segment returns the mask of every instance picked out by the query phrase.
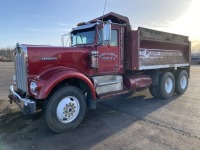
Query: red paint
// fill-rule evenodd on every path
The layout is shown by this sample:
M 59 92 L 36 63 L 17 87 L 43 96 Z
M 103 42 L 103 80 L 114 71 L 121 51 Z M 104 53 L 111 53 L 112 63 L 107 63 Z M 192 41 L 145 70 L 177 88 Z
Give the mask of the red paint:
M 90 69 L 89 58 L 89 52 L 92 48 L 91 47 L 83 48 L 74 48 L 54 47 L 44 47 L 34 46 L 36 47 L 30 46 L 32 47 L 27 47 L 28 53 L 28 57 L 29 75 L 37 75 L 39 76 L 43 74 L 48 70 L 52 68 L 61 67 L 65 67 L 72 68 L 72 69 L 84 74 L 94 74 L 94 71 Z M 42 58 L 53 58 L 58 58 L 54 60 L 42 60 Z
M 101 74 L 106 74 L 119 73 L 120 69 L 120 60 L 119 47 L 115 46 L 98 46 L 97 49 L 99 52 L 99 65 L 98 72 Z
M 138 30 L 134 31 L 129 32 L 129 35 L 127 41 L 127 49 L 125 51 L 125 56 L 127 56 L 123 59 L 125 59 L 126 70 L 138 70 L 139 68 L 139 50 L 138 52 L 139 48 L 139 43 L 140 45 L 138 35 L 138 33 L 139 35 Z
M 38 84 L 45 87 L 40 87 L 37 89 L 41 89 L 42 94 L 38 95 L 37 98 L 42 99 L 47 97 L 50 92 L 56 84 L 65 79 L 75 77 L 81 79 L 86 82 L 86 83 L 91 89 L 94 100 L 95 98 L 96 100 L 95 89 L 91 83 L 90 79 L 88 77 L 95 76 L 93 75 L 112 74 L 110 73 L 118 74 L 120 70 L 119 69 L 119 48 L 117 47 L 98 46 L 97 48 L 101 54 L 106 52 L 105 56 L 116 60 L 104 60 L 100 58 L 99 62 L 101 67 L 97 69 L 90 68 L 90 56 L 89 58 L 90 51 L 94 49 L 94 46 L 68 48 L 62 47 L 34 46 L 30 46 L 26 45 L 28 52 L 28 73 L 29 83 L 33 79 L 35 80 L 36 76 L 40 77 Z M 53 58 L 53 60 L 47 60 L 47 58 Z M 67 74 L 73 70 L 73 73 Z M 52 77 L 55 78 L 56 79 L 52 79 Z
M 37 81 L 39 89 L 38 93 L 39 93 L 36 98 L 39 99 L 45 99 L 53 89 L 56 85 L 64 80 L 73 78 L 74 79 L 79 79 L 86 83 L 88 86 L 91 92 L 93 99 L 96 99 L 96 94 L 95 89 L 92 82 L 90 81 L 88 77 L 87 77 L 83 74 L 79 72 L 73 70 L 69 68 L 61 67 L 57 67 L 59 68 L 55 68 L 48 71 L 42 75 L 41 75 L 39 80 Z
M 89 59 L 89 51 L 93 49 L 92 47 L 82 48 L 69 48 L 57 47 L 27 46 L 28 54 L 28 72 L 29 76 L 28 77 L 30 81 L 36 77 L 38 76 L 40 77 L 38 81 L 37 81 L 39 86 L 38 88 L 40 92 L 36 98 L 41 99 L 42 99 L 46 98 L 53 88 L 60 82 L 65 79 L 70 78 L 75 78 L 83 80 L 89 87 L 91 91 L 93 98 L 96 99 L 95 88 L 94 88 L 92 83 L 87 76 L 98 74 L 98 72 L 94 69 L 90 68 Z M 54 60 L 41 60 L 44 58 L 57 58 Z

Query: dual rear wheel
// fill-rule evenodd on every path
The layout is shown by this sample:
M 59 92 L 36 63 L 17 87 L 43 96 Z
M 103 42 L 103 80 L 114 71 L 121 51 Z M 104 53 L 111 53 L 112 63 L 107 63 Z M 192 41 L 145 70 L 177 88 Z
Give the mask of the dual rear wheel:
M 180 70 L 176 76 L 175 81 L 177 84 L 175 86 L 175 92 L 179 94 L 181 94 L 185 93 L 186 89 L 187 91 L 188 83 L 188 74 L 186 70 L 182 70 L 181 72 Z
M 160 97 L 165 99 L 169 99 L 174 93 L 181 94 L 185 93 L 186 90 L 188 86 L 188 74 L 186 70 L 176 71 L 175 75 L 170 72 L 166 72 L 162 73 L 160 77 L 159 84 L 158 86 L 151 86 L 149 89 L 150 92 L 152 96 L 156 97 Z

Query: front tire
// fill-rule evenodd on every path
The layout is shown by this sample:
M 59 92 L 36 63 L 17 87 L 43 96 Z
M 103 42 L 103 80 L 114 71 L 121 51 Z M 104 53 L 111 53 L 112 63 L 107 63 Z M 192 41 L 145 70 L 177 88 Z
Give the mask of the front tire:
M 187 89 L 188 85 L 188 74 L 186 70 L 181 70 L 183 71 L 178 72 L 175 79 L 176 82 L 175 91 L 177 94 L 184 94 Z
M 170 72 L 165 72 L 161 75 L 160 80 L 160 96 L 165 99 L 169 99 L 174 93 L 175 86 L 175 82 L 173 74 Z
M 52 130 L 58 133 L 62 133 L 68 130 L 74 129 L 75 128 L 81 123 L 84 118 L 86 111 L 86 102 L 85 98 L 83 94 L 78 88 L 71 86 L 66 86 L 62 88 L 55 92 L 49 100 L 46 106 L 45 113 L 45 118 L 48 125 Z

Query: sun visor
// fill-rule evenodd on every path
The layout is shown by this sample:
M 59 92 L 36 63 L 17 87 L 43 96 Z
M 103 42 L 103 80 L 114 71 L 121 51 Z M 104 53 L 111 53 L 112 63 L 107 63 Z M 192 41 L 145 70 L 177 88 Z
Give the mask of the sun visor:
M 73 31 L 85 29 L 88 29 L 93 27 L 97 24 L 95 23 L 91 23 L 93 24 L 88 24 L 80 26 L 77 27 L 73 29 Z

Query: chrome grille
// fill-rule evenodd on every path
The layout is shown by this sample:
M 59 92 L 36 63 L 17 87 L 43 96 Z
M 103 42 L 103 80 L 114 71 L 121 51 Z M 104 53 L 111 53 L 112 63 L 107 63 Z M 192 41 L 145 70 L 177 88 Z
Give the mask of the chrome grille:
M 18 46 L 15 50 L 15 55 L 14 59 L 15 65 L 15 69 L 16 81 L 18 89 L 19 89 L 24 92 L 27 92 L 27 51 L 26 47 L 24 47 Z

